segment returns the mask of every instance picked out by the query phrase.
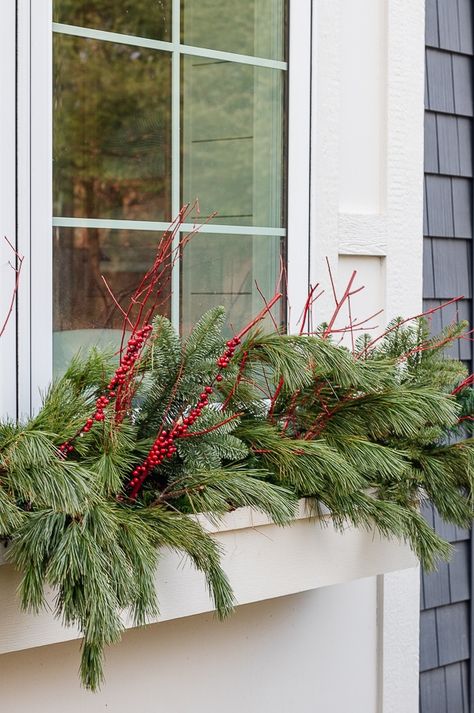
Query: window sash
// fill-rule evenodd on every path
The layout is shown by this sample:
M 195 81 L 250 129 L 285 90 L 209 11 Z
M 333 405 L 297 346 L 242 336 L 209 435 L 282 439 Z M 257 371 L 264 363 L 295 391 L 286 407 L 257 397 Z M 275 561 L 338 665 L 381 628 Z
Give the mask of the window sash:
M 23 280 L 19 300 L 18 346 L 19 400 L 19 413 L 29 413 L 38 407 L 40 400 L 39 392 L 47 387 L 52 375 L 52 226 L 75 227 L 80 222 L 80 226 L 109 227 L 148 230 L 163 230 L 163 223 L 131 221 L 108 221 L 51 216 L 52 192 L 52 28 L 57 31 L 79 34 L 92 32 L 96 38 L 117 41 L 114 33 L 52 25 L 52 0 L 17 0 L 19 36 L 18 53 L 18 249 L 24 256 L 29 268 L 27 277 Z M 273 236 L 287 236 L 288 280 L 288 300 L 295 307 L 290 315 L 289 329 L 295 329 L 298 310 L 306 298 L 309 272 L 310 170 L 311 4 L 311 0 L 290 0 L 288 63 L 268 59 L 187 46 L 180 43 L 180 0 L 173 0 L 172 43 L 164 43 L 144 38 L 120 36 L 121 41 L 151 43 L 172 53 L 172 214 L 176 215 L 180 207 L 180 77 L 181 56 L 196 55 L 289 71 L 288 77 L 287 198 L 287 230 L 265 226 L 206 225 L 202 232 Z M 174 271 L 172 281 L 172 311 L 179 313 L 179 268 Z M 182 225 L 182 232 L 189 231 L 191 225 Z

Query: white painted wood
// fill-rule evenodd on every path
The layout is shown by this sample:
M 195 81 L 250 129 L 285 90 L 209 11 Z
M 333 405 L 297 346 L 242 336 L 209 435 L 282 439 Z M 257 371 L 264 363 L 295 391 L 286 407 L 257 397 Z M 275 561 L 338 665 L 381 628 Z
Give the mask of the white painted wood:
M 53 325 L 52 318 L 53 304 L 51 287 L 52 283 L 52 250 L 53 246 L 52 231 L 52 135 L 53 131 L 52 110 L 52 0 L 32 0 L 31 5 L 31 25 L 33 29 L 31 37 L 31 173 L 31 290 L 31 378 L 32 387 L 31 396 L 31 408 L 33 412 L 41 406 L 41 393 L 47 389 L 51 380 Z
M 106 683 L 98 694 L 90 694 L 80 688 L 77 677 L 79 662 L 79 643 L 75 641 L 3 655 L 0 659 L 0 683 L 3 709 L 9 713 L 85 713 L 127 713 L 131 710 L 152 713 L 376 713 L 375 682 L 376 658 L 376 585 L 373 578 L 240 607 L 232 618 L 220 623 L 209 613 L 126 632 L 121 643 L 109 649 L 106 655 Z
M 39 408 L 41 401 L 40 391 L 44 392 L 51 381 L 52 351 L 52 84 L 52 0 L 17 0 L 18 40 L 17 52 L 18 70 L 17 124 L 18 138 L 17 164 L 18 168 L 18 250 L 25 258 L 18 303 L 18 413 L 23 418 Z
M 379 0 L 345 0 L 341 31 L 343 51 L 341 57 L 340 165 L 339 208 L 341 212 L 353 212 L 365 214 L 378 214 L 383 207 L 385 190 L 386 138 L 386 103 L 385 99 L 386 85 L 387 44 L 386 37 L 386 3 Z
M 386 308 L 388 317 L 417 314 L 421 309 L 423 277 L 422 261 L 423 241 L 423 135 L 424 113 L 424 0 L 396 0 L 388 4 L 387 27 L 388 32 L 387 121 L 387 190 L 386 201 L 387 209 Z M 381 639 L 379 652 L 383 662 L 379 677 L 380 713 L 418 713 L 419 657 L 419 569 L 415 568 L 383 577 L 382 601 L 383 605 L 383 624 L 380 628 Z
M 288 131 L 288 212 L 287 229 L 288 233 L 287 254 L 288 277 L 289 331 L 295 331 L 300 314 L 308 294 L 309 272 L 310 179 L 311 78 L 311 32 L 312 4 L 311 0 L 299 0 L 290 4 L 289 43 Z
M 0 329 L 10 308 L 11 297 L 15 286 L 15 275 L 10 265 L 14 260 L 11 249 L 3 239 L 5 235 L 13 245 L 16 241 L 15 218 L 16 166 L 15 99 L 15 0 L 4 0 L 0 5 L 0 151 L 1 160 L 0 171 Z M 13 311 L 6 331 L 0 339 L 0 415 L 15 415 L 16 405 L 16 338 L 16 311 Z
M 419 656 L 419 599 L 420 578 L 419 567 L 383 575 L 378 578 L 378 593 L 379 633 L 378 652 L 379 674 L 379 713 L 418 713 Z
M 358 214 L 339 213 L 338 228 L 339 239 L 338 242 L 338 250 L 339 254 L 358 255 L 365 255 L 370 256 L 375 255 L 382 256 L 386 256 L 387 252 L 387 223 L 385 214 L 374 214 L 370 215 Z
M 399 314 L 407 316 L 420 312 L 422 298 L 423 128 L 424 104 L 424 0 L 392 0 L 388 4 L 367 0 L 356 3 L 351 0 L 318 0 L 314 5 L 314 32 L 317 37 L 314 52 L 312 166 L 311 281 L 321 283 L 327 290 L 317 303 L 314 323 L 325 320 L 334 307 L 327 277 L 326 256 L 330 261 L 335 279 L 340 284 L 350 269 L 351 255 L 355 267 L 369 274 L 374 258 L 382 258 L 385 264 L 382 305 L 376 303 L 380 284 L 367 295 L 366 314 L 385 307 L 387 320 Z M 418 570 L 413 568 L 402 573 L 379 578 L 383 615 L 379 624 L 379 713 L 398 711 L 417 713 L 418 674 L 416 655 L 418 647 Z M 370 53 L 380 55 L 378 65 L 359 72 Z M 352 9 L 356 14 L 351 21 L 347 12 Z M 362 5 L 369 12 L 359 12 Z M 364 100 L 370 94 L 371 102 Z M 366 130 L 371 126 L 372 136 Z
M 424 0 L 395 0 L 388 4 L 388 68 L 386 84 L 387 90 L 387 193 L 386 197 L 387 231 L 387 276 L 386 295 L 388 316 L 416 314 L 422 304 L 423 198 L 424 73 Z
M 31 100 L 30 83 L 31 69 L 31 27 L 30 0 L 17 0 L 17 134 L 18 138 L 17 151 L 17 238 L 18 250 L 24 257 L 22 280 L 18 296 L 18 402 L 17 407 L 20 417 L 31 413 L 31 337 L 30 333 L 31 315 L 31 224 L 30 220 L 31 198 L 30 164 L 31 160 Z
M 346 347 L 352 349 L 357 339 L 361 333 L 360 329 L 369 333 L 374 337 L 384 331 L 387 318 L 385 307 L 386 261 L 385 257 L 351 254 L 339 256 L 338 267 L 338 294 L 342 295 L 354 271 L 358 271 L 354 285 L 354 289 L 363 288 L 363 290 L 352 297 L 350 301 L 350 310 L 348 304 L 342 309 L 335 324 L 335 328 L 346 330 L 353 321 L 354 331 L 352 335 L 348 331 L 339 336 Z M 382 313 L 374 316 L 380 309 Z M 361 328 L 356 326 L 362 324 Z
M 354 69 L 368 58 L 358 58 L 343 40 L 348 30 L 345 0 L 320 0 L 315 5 L 314 87 L 313 92 L 312 174 L 311 279 L 327 288 L 318 305 L 317 322 L 326 318 L 334 307 L 327 274 L 326 257 L 330 260 L 332 270 L 337 279 L 338 255 L 385 256 L 387 268 L 385 292 L 387 319 L 399 314 L 416 314 L 421 304 L 422 278 L 423 138 L 424 84 L 424 1 L 395 0 L 387 4 L 384 18 L 371 0 L 363 0 L 370 9 L 370 14 L 360 13 L 359 23 L 350 30 L 358 33 L 357 48 L 367 43 L 382 54 L 376 73 L 383 69 L 383 81 L 373 74 L 368 78 L 364 72 L 355 73 Z M 357 129 L 364 117 L 369 127 L 374 101 L 378 123 L 383 117 L 382 134 L 376 130 L 367 160 L 358 160 Z M 350 129 L 353 113 L 347 114 L 348 105 L 360 91 L 362 97 L 370 91 L 375 99 L 369 104 L 361 99 L 356 109 L 359 115 L 355 127 Z M 383 191 L 377 209 L 376 176 Z M 346 197 L 340 202 L 341 185 Z M 369 189 L 373 198 L 368 201 Z
M 309 517 L 302 503 L 299 514 L 292 525 L 286 528 L 277 527 L 266 518 L 246 507 L 227 515 L 219 529 L 204 519 L 204 523 L 223 548 L 223 566 L 229 578 L 239 605 L 287 595 L 371 576 L 381 573 L 414 566 L 416 561 L 408 546 L 395 541 L 382 540 L 378 534 L 348 528 L 342 533 L 335 530 L 329 518 L 316 519 Z M 66 629 L 47 609 L 39 615 L 24 613 L 19 610 L 16 593 L 20 577 L 10 564 L 0 567 L 0 589 L 2 593 L 2 606 L 0 610 L 0 653 L 65 641 L 78 637 L 75 629 Z M 211 611 L 212 607 L 203 578 L 181 554 L 164 551 L 156 575 L 156 583 L 160 604 L 160 622 Z M 49 592 L 46 597 L 52 607 L 54 592 Z M 124 622 L 127 628 L 133 625 L 125 615 Z
M 337 277 L 338 247 L 339 197 L 340 165 L 340 141 L 339 132 L 341 105 L 341 56 L 343 49 L 341 38 L 341 19 L 343 8 L 340 0 L 318 0 L 313 6 L 313 58 L 311 120 L 311 177 L 311 224 L 310 273 L 312 285 L 319 283 L 325 288 L 325 292 L 318 301 L 313 317 L 316 324 L 325 320 L 331 312 L 333 305 L 327 270 L 326 257 L 330 262 Z

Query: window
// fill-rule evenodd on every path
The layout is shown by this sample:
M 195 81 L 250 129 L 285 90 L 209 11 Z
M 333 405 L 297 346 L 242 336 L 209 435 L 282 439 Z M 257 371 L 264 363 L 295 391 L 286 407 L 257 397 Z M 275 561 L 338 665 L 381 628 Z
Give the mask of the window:
M 11 365 L 19 414 L 34 411 L 53 374 L 53 354 L 57 374 L 79 344 L 112 340 L 119 323 L 99 283 L 102 273 L 122 300 L 149 260 L 157 238 L 184 202 L 199 196 L 201 216 L 194 214 L 183 231 L 215 209 L 219 215 L 188 245 L 181 262 L 172 272 L 162 308 L 184 332 L 210 304 L 225 304 L 233 328 L 262 306 L 254 281 L 267 294 L 272 294 L 283 256 L 288 265 L 288 293 L 291 306 L 290 329 L 307 294 L 309 262 L 309 196 L 311 25 L 311 0 L 157 0 L 4 0 L 1 12 L 16 20 L 16 101 L 1 107 L 9 122 L 17 119 L 16 132 L 3 138 L 2 156 L 10 156 L 9 145 L 15 141 L 16 163 L 1 168 L 8 179 L 15 174 L 16 204 L 9 200 L 8 224 L 16 225 L 16 247 L 26 258 L 17 306 L 16 341 L 0 344 L 0 359 Z M 12 68 L 15 77 L 15 55 L 4 42 L 0 54 Z M 8 298 L 9 286 L 1 285 Z
M 285 0 L 244 0 L 240 2 L 204 0 L 93 0 L 54 0 L 53 97 L 54 134 L 53 139 L 53 282 L 54 358 L 57 372 L 82 343 L 114 340 L 122 321 L 101 276 L 124 304 L 144 271 L 151 262 L 158 236 L 184 203 L 200 202 L 183 226 L 183 233 L 217 210 L 217 214 L 188 244 L 179 265 L 174 266 L 160 308 L 185 332 L 207 308 L 221 303 L 227 308 L 229 329 L 241 327 L 262 305 L 259 290 L 271 297 L 277 282 L 286 239 L 285 153 L 287 21 Z M 281 307 L 275 317 L 283 321 Z

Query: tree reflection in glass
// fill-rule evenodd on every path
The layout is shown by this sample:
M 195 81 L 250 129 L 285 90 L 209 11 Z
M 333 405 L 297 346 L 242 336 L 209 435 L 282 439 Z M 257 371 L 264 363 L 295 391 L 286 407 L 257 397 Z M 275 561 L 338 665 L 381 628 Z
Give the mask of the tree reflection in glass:
M 236 4 L 235 0 L 199 0 L 182 0 L 181 27 L 181 40 L 184 44 L 278 60 L 285 60 L 286 19 L 285 12 L 287 3 L 282 0 L 239 0 Z
M 54 48 L 54 215 L 59 216 L 140 220 L 169 220 L 171 216 L 170 194 L 171 176 L 171 58 L 169 53 L 132 46 L 56 34 Z
M 102 30 L 118 33 L 166 41 L 171 40 L 171 0 L 54 0 L 53 20 L 59 23 Z

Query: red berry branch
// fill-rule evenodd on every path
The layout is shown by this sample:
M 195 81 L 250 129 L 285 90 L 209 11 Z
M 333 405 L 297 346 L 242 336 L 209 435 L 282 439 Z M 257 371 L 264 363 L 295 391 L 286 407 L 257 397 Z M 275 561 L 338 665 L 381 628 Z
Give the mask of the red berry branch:
M 177 450 L 175 441 L 186 436 L 188 430 L 198 419 L 209 402 L 209 397 L 214 391 L 214 383 L 204 386 L 197 403 L 185 416 L 181 415 L 173 424 L 169 430 L 160 430 L 153 444 L 144 461 L 134 469 L 129 485 L 131 489 L 130 498 L 135 499 L 148 476 L 165 460 L 173 457 Z M 216 361 L 219 370 L 215 377 L 214 382 L 221 382 L 223 378 L 221 371 L 227 368 L 234 355 L 236 347 L 240 344 L 240 337 L 235 337 L 226 343 L 226 349 Z
M 125 352 L 120 361 L 120 364 L 106 387 L 106 394 L 100 396 L 96 401 L 96 410 L 86 421 L 82 428 L 78 430 L 74 436 L 62 444 L 59 449 L 64 456 L 74 450 L 73 442 L 84 433 L 88 433 L 92 428 L 95 423 L 103 422 L 105 419 L 105 408 L 114 400 L 118 401 L 120 391 L 130 380 L 133 375 L 137 361 L 144 345 L 152 330 L 152 325 L 146 325 L 138 331 L 128 340 Z
M 131 490 L 130 495 L 131 500 L 135 500 L 145 481 L 149 476 L 164 460 L 172 458 L 177 450 L 175 441 L 186 436 L 188 430 L 200 416 L 203 410 L 208 404 L 209 395 L 213 392 L 214 383 L 223 381 L 222 371 L 228 367 L 237 347 L 241 342 L 242 338 L 267 315 L 276 302 L 281 299 L 282 294 L 278 293 L 268 302 L 255 318 L 248 323 L 234 338 L 226 342 L 226 349 L 215 362 L 219 369 L 213 383 L 205 386 L 196 405 L 186 414 L 180 416 L 173 424 L 169 430 L 160 430 L 153 444 L 144 461 L 134 469 L 128 486 Z M 247 360 L 247 353 L 243 358 Z
M 128 308 L 124 310 L 114 296 L 109 286 L 105 283 L 115 305 L 123 315 L 122 342 L 120 348 L 120 364 L 106 388 L 106 393 L 97 398 L 94 412 L 74 435 L 59 447 L 64 458 L 74 450 L 74 443 L 77 438 L 90 431 L 95 424 L 105 421 L 105 408 L 115 400 L 115 422 L 120 422 L 130 406 L 138 385 L 136 378 L 136 366 L 145 343 L 152 331 L 151 321 L 156 312 L 163 289 L 163 283 L 169 270 L 179 258 L 183 247 L 200 226 L 184 237 L 179 237 L 179 232 L 192 207 L 188 203 L 181 210 L 178 216 L 164 233 L 158 243 L 154 260 L 152 266 L 145 274 L 130 299 Z M 130 330 L 131 334 L 126 342 L 126 335 Z

